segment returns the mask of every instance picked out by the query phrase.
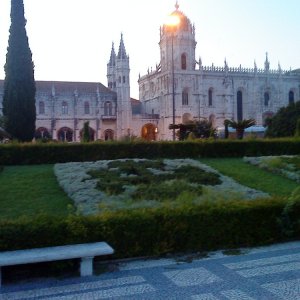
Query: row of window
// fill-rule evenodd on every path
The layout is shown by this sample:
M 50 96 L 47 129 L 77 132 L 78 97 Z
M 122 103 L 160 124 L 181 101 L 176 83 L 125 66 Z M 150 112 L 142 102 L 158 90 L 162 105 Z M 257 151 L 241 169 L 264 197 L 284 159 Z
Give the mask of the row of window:
M 113 106 L 112 102 L 108 101 L 104 103 L 104 115 L 111 116 L 113 115 Z M 69 107 L 68 103 L 64 101 L 63 103 L 62 101 L 61 109 L 62 115 L 68 115 Z M 42 101 L 40 101 L 38 107 L 38 113 L 41 115 L 45 114 L 45 103 Z M 84 114 L 89 115 L 91 112 L 90 108 L 90 104 L 89 102 L 85 102 L 84 105 Z
M 189 100 L 188 93 L 185 89 L 182 93 L 182 105 L 185 106 L 189 105 Z M 213 90 L 211 87 L 208 91 L 208 106 L 213 106 Z M 264 95 L 264 106 L 269 106 L 270 100 L 270 94 L 269 92 L 265 92 Z M 289 98 L 289 103 L 294 103 L 295 101 L 295 95 L 293 91 L 290 91 L 289 93 L 288 100 Z M 237 94 L 237 102 L 241 102 L 243 96 L 241 91 L 238 91 Z

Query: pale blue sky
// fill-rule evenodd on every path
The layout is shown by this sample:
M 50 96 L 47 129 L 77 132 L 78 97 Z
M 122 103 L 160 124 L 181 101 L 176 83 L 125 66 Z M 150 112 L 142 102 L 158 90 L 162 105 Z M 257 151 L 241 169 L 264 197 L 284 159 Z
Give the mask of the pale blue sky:
M 166 18 L 174 9 L 175 0 L 42 0 L 24 0 L 27 22 L 27 31 L 35 65 L 35 80 L 97 81 L 106 85 L 106 65 L 109 58 L 112 41 L 118 49 L 121 31 L 123 32 L 126 49 L 130 57 L 131 77 L 131 93 L 133 97 L 138 98 L 138 73 L 145 74 L 148 68 L 159 62 L 159 28 Z M 266 52 L 268 52 L 272 68 L 277 68 L 279 61 L 283 69 L 300 68 L 300 0 L 179 0 L 180 9 L 190 18 L 191 22 L 195 24 L 197 45 L 196 56 L 201 56 L 204 65 L 219 65 L 223 67 L 225 56 L 230 67 L 238 67 L 240 64 L 245 67 L 253 67 L 255 59 L 259 68 L 263 67 Z M 0 0 L 0 78 L 4 78 L 4 67 L 10 21 L 10 0 Z

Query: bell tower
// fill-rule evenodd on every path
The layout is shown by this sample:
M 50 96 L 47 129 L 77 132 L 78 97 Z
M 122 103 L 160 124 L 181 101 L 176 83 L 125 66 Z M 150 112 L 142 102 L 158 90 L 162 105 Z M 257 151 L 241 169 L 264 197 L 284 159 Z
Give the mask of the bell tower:
M 131 130 L 132 112 L 130 97 L 130 76 L 129 57 L 126 52 L 123 37 L 122 33 L 119 46 L 118 53 L 115 58 L 115 76 L 114 81 L 116 82 L 114 90 L 117 92 L 117 134 L 118 138 L 129 135 Z
M 169 16 L 167 21 L 160 29 L 160 43 L 159 41 L 161 60 L 161 67 L 162 71 L 171 70 L 173 65 L 175 71 L 185 70 L 190 71 L 195 70 L 195 64 L 196 60 L 195 55 L 196 44 L 195 35 L 195 27 L 191 23 L 191 22 L 179 9 L 178 1 L 176 2 L 175 9 Z M 173 58 L 173 64 L 172 61 L 172 56 Z

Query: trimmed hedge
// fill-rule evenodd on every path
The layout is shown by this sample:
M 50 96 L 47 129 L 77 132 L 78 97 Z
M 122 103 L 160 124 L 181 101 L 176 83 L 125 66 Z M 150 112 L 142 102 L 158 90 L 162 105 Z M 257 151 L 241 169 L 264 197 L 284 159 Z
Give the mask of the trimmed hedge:
M 119 258 L 156 255 L 186 251 L 202 251 L 229 248 L 261 245 L 285 240 L 281 230 L 279 222 L 285 203 L 282 199 L 267 200 L 224 202 L 220 202 L 213 204 L 205 203 L 200 206 L 192 206 L 173 209 L 145 209 L 107 213 L 101 216 L 71 216 L 65 219 L 46 216 L 39 216 L 32 220 L 24 218 L 16 221 L 0 221 L 0 251 L 18 249 L 100 241 L 107 241 L 116 251 L 114 258 Z
M 195 158 L 204 157 L 237 157 L 250 156 L 271 155 L 296 154 L 300 154 L 300 139 L 275 139 L 269 140 L 265 139 L 257 140 L 218 140 L 214 141 L 208 140 L 177 142 L 112 142 L 102 143 L 58 144 L 10 144 L 0 145 L 0 165 L 39 164 L 46 164 L 62 162 L 68 162 L 89 161 L 124 158 L 182 158 L 191 157 Z

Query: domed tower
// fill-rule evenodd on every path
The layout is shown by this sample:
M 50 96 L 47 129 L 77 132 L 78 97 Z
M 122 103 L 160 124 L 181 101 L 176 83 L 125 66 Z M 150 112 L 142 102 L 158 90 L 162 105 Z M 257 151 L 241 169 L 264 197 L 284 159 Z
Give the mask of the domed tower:
M 159 41 L 161 56 L 161 70 L 164 71 L 170 70 L 174 66 L 174 71 L 185 70 L 190 71 L 195 70 L 195 52 L 196 46 L 195 33 L 195 29 L 191 22 L 179 9 L 178 1 L 176 2 L 175 11 L 170 14 L 168 22 L 161 27 L 160 34 L 160 43 Z M 174 65 L 171 63 L 174 62 Z

